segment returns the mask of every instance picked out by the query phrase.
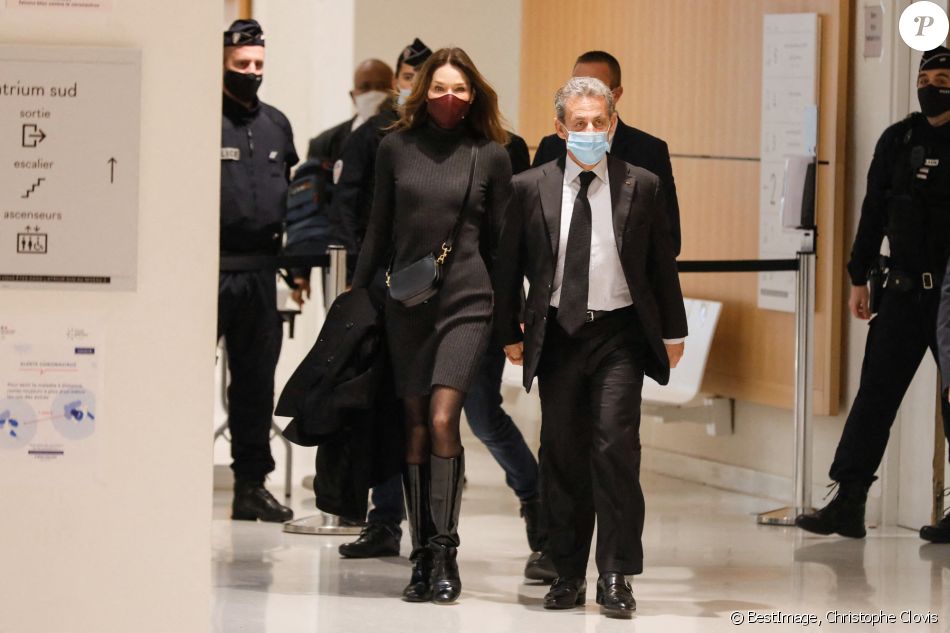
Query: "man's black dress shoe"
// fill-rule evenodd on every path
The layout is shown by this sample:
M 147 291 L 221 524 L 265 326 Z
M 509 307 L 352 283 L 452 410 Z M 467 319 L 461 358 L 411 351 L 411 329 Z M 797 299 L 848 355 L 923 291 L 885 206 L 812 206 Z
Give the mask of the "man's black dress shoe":
M 554 581 L 550 590 L 544 597 L 544 609 L 570 609 L 575 607 L 584 605 L 586 598 L 586 590 L 587 588 L 586 579 L 582 578 L 564 578 L 558 577 Z
M 609 572 L 600 575 L 597 582 L 596 602 L 601 606 L 601 612 L 608 617 L 630 617 L 636 609 L 636 602 L 633 596 L 630 584 L 626 582 L 624 575 L 619 573 Z
M 529 557 L 524 570 L 524 576 L 530 580 L 542 582 L 546 584 L 554 581 L 558 575 L 549 556 L 543 552 L 533 552 Z
M 280 504 L 261 484 L 252 483 L 236 482 L 232 507 L 232 520 L 260 520 L 266 522 L 285 522 L 293 519 L 293 511 L 289 508 Z
M 401 534 L 394 528 L 381 523 L 370 523 L 363 528 L 359 537 L 354 542 L 341 544 L 337 550 L 345 558 L 369 558 L 395 556 L 399 556 L 400 540 Z

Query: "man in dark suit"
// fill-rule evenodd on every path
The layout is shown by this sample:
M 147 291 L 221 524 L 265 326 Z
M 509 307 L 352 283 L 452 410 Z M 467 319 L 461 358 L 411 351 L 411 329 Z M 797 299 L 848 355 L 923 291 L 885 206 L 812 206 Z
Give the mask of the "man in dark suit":
M 353 87 L 349 94 L 356 111 L 354 116 L 321 133 L 309 141 L 306 165 L 315 173 L 317 182 L 318 215 L 328 216 L 340 167 L 336 166 L 341 157 L 343 146 L 350 134 L 379 112 L 390 99 L 395 81 L 393 71 L 385 62 L 377 59 L 369 59 L 360 63 L 354 71 Z M 328 243 L 333 240 L 320 223 L 320 230 L 298 231 L 305 234 L 294 240 L 294 225 L 288 224 L 288 247 L 286 254 L 322 254 L 326 252 Z M 292 291 L 292 297 L 300 306 L 310 295 L 310 269 L 296 269 L 292 271 L 296 288 Z M 311 224 L 304 220 L 299 226 Z
M 351 132 L 377 114 L 382 106 L 390 97 L 395 82 L 393 70 L 384 62 L 378 59 L 369 59 L 360 63 L 354 71 L 353 88 L 349 93 L 356 112 L 352 117 L 323 132 L 309 141 L 307 160 L 330 161 L 328 167 L 331 171 L 335 162 L 340 156 L 343 144 Z
M 548 533 L 545 549 L 559 574 L 543 604 L 548 609 L 566 609 L 585 603 L 585 575 L 596 516 L 598 531 L 596 561 L 598 569 L 597 600 L 607 615 L 628 616 L 636 607 L 626 576 L 642 573 L 644 501 L 639 482 L 640 449 L 639 434 L 641 388 L 644 372 L 663 385 L 682 354 L 688 327 L 667 220 L 665 188 L 656 175 L 606 154 L 609 132 L 617 123 L 612 93 L 604 83 L 592 77 L 575 77 L 557 92 L 555 130 L 567 143 L 567 156 L 524 172 L 513 179 L 513 191 L 495 267 L 497 335 L 510 361 L 524 365 L 524 385 L 529 390 L 536 375 L 539 380 L 542 415 L 541 448 L 542 506 Z M 524 333 L 518 323 L 521 284 L 525 275 L 531 284 L 524 311 Z
M 641 167 L 657 175 L 662 182 L 667 203 L 668 224 L 671 232 L 674 255 L 679 256 L 681 245 L 680 214 L 668 147 L 665 141 L 626 124 L 618 119 L 615 131 L 609 141 L 611 155 L 635 166 Z M 621 68 L 617 59 L 605 51 L 590 51 L 577 58 L 572 75 L 576 77 L 588 76 L 596 78 L 609 86 L 615 103 L 622 97 Z M 556 134 L 551 134 L 540 141 L 532 166 L 537 166 L 564 157 L 566 153 L 565 140 Z

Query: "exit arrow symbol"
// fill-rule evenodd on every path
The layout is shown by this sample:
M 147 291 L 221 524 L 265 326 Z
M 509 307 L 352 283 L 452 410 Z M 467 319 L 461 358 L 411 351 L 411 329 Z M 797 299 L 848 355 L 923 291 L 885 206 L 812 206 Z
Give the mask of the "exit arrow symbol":
M 110 165 L 110 183 L 114 183 L 114 179 L 115 167 L 117 160 L 113 157 L 106 162 Z
M 22 129 L 22 138 L 21 145 L 25 148 L 34 148 L 46 138 L 47 136 L 44 131 L 34 124 L 23 124 Z

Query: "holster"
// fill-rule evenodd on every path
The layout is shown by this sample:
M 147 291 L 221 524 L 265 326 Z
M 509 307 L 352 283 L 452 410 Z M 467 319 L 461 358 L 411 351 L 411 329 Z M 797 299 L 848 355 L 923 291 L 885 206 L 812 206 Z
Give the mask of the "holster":
M 882 257 L 880 262 L 869 271 L 868 275 L 869 297 L 869 310 L 872 315 L 878 313 L 883 295 L 884 288 L 886 283 L 886 267 L 885 258 Z

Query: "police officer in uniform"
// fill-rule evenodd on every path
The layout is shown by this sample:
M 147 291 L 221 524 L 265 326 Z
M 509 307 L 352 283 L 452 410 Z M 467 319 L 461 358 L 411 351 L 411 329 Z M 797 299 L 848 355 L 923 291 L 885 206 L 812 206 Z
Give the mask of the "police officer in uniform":
M 922 111 L 888 128 L 877 143 L 868 176 L 868 186 L 848 269 L 853 284 L 849 306 L 854 317 L 866 320 L 876 315 L 870 323 L 859 390 L 851 409 L 829 475 L 838 485 L 836 495 L 824 509 L 797 517 L 796 525 L 810 532 L 861 538 L 865 536 L 864 516 L 867 493 L 883 457 L 891 426 L 905 393 L 927 349 L 937 355 L 936 326 L 940 290 L 950 250 L 950 49 L 941 46 L 922 55 L 918 79 L 918 96 Z M 920 536 L 929 541 L 950 542 L 950 521 L 946 517 L 936 525 L 921 527 Z M 950 405 L 943 399 L 942 410 L 944 429 L 950 437 Z M 889 255 L 884 261 L 880 255 L 883 237 L 888 239 Z M 878 295 L 873 283 L 879 275 L 883 282 Z
M 256 95 L 263 78 L 264 38 L 260 25 L 254 20 L 236 20 L 224 34 L 224 82 L 221 161 L 220 251 L 222 255 L 277 255 L 280 247 L 290 169 L 297 161 L 290 122 L 280 111 L 260 101 Z M 282 326 L 276 303 L 276 271 L 271 269 L 247 272 L 221 272 L 219 282 L 218 337 L 224 336 L 231 376 L 228 392 L 230 433 L 235 484 L 232 519 L 284 522 L 294 517 L 290 509 L 278 503 L 264 487 L 265 476 L 275 468 L 269 442 L 273 410 L 274 376 L 281 346 Z

